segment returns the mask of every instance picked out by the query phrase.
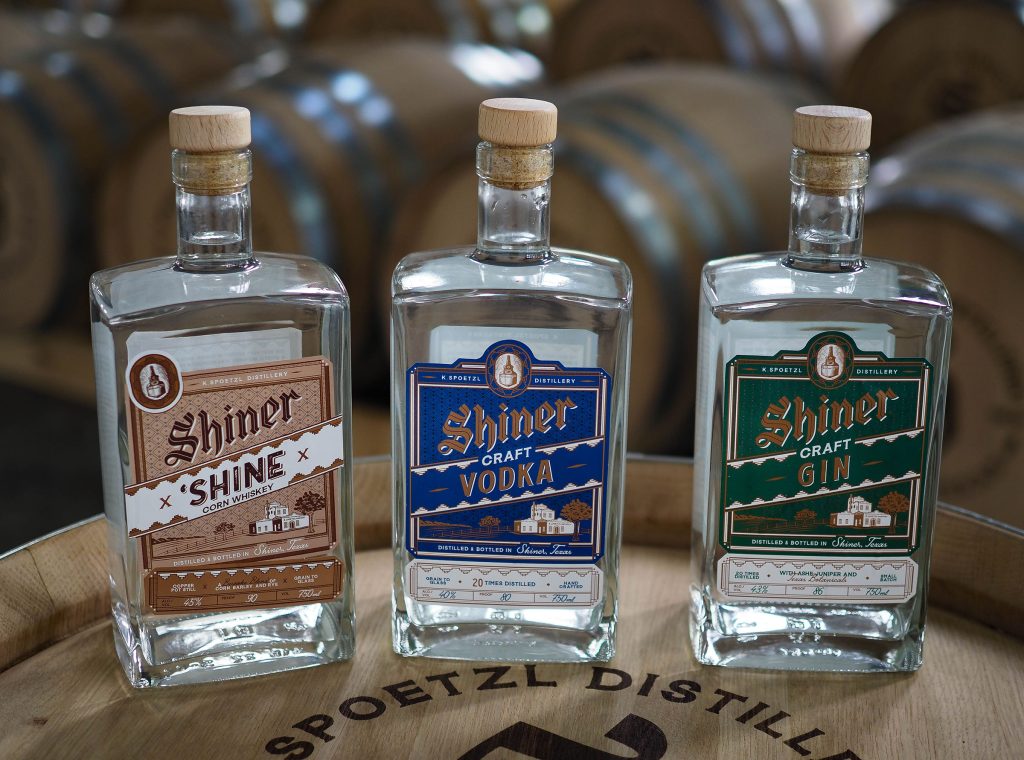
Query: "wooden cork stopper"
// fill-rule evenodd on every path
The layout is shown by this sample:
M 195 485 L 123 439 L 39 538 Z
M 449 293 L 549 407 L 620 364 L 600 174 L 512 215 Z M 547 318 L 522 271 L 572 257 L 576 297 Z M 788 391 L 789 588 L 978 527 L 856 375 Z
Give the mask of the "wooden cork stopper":
M 794 112 L 793 134 L 793 146 L 810 153 L 823 154 L 852 154 L 866 151 L 870 145 L 871 125 L 871 115 L 868 111 L 850 107 L 826 105 L 800 107 Z
M 172 148 L 192 153 L 210 153 L 241 150 L 247 148 L 251 141 L 250 114 L 246 108 L 234 106 L 197 106 L 176 109 L 171 112 L 169 117 L 170 141 Z
M 480 139 L 497 146 L 508 147 L 538 147 L 551 143 L 555 140 L 557 128 L 557 108 L 551 103 L 539 100 L 520 98 L 496 98 L 482 102 L 479 109 L 478 131 Z

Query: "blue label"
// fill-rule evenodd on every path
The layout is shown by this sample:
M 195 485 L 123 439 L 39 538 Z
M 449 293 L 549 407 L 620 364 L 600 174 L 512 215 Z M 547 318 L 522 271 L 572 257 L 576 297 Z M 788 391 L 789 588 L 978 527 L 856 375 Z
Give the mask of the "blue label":
M 415 557 L 518 562 L 593 562 L 603 555 L 610 377 L 599 368 L 565 368 L 560 362 L 539 360 L 522 342 L 507 340 L 492 344 L 479 359 L 461 359 L 452 365 L 416 364 L 408 372 L 407 548 Z

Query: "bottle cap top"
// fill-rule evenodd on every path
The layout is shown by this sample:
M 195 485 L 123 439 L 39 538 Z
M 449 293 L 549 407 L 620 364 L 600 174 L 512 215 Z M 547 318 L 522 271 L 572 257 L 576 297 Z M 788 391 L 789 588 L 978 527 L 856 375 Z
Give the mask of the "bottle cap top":
M 850 154 L 866 151 L 870 145 L 871 115 L 867 110 L 842 106 L 821 105 L 797 108 L 794 114 L 793 135 L 793 146 L 811 153 L 828 154 Z
M 539 100 L 520 98 L 497 98 L 487 100 L 481 103 L 479 111 L 478 131 L 480 139 L 498 146 L 509 147 L 536 147 L 548 144 L 555 140 L 557 128 L 557 108 L 551 103 Z
M 250 114 L 246 108 L 234 106 L 196 106 L 176 109 L 171 112 L 169 117 L 170 141 L 172 148 L 195 153 L 207 153 L 240 150 L 248 147 L 251 141 Z

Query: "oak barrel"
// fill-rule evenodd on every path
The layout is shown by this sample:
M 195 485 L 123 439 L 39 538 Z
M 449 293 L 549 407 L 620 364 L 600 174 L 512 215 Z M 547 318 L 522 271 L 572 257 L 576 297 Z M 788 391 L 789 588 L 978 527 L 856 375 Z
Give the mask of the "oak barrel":
M 1024 20 L 1020 4 L 1014 0 L 929 0 L 903 3 L 899 11 L 862 46 L 838 84 L 839 101 L 871 111 L 874 116 L 872 142 L 876 151 L 932 123 L 955 116 L 1024 98 Z
M 691 464 L 683 460 L 633 458 L 629 461 L 618 655 L 603 665 L 510 665 L 401 658 L 391 652 L 389 630 L 391 569 L 388 460 L 356 463 L 356 587 L 360 630 L 354 661 L 251 680 L 134 693 L 124 679 L 113 652 L 106 587 L 105 526 L 98 517 L 0 558 L 0 743 L 4 758 L 336 758 L 473 758 L 530 757 L 557 760 L 755 757 L 776 760 L 803 756 L 815 760 L 1015 758 L 1024 734 L 1019 717 L 1024 687 L 1024 606 L 1016 592 L 1024 551 L 1024 533 L 951 509 L 939 508 L 925 665 L 914 675 L 827 675 L 727 670 L 696 665 L 686 635 Z
M 411 35 L 435 37 L 455 43 L 476 42 L 523 49 L 542 56 L 549 47 L 552 27 L 556 19 L 576 0 L 461 0 L 454 2 L 443 0 L 325 0 L 312 10 L 306 36 L 312 40 L 361 40 L 371 37 L 389 37 Z
M 454 157 L 473 154 L 475 114 L 482 99 L 533 84 L 541 71 L 535 58 L 524 53 L 508 53 L 489 46 L 453 46 L 435 41 L 395 41 L 390 43 L 315 47 L 296 54 L 284 70 L 243 87 L 204 94 L 204 100 L 247 106 L 252 113 L 254 166 L 253 197 L 254 243 L 257 249 L 307 254 L 334 267 L 349 290 L 353 312 L 353 378 L 360 389 L 376 384 L 386 356 L 386 336 L 378 334 L 374 319 L 377 259 L 396 204 L 425 174 Z M 176 241 L 174 190 L 170 180 L 166 130 L 157 130 L 112 171 L 102 195 L 100 250 L 107 266 L 172 253 Z
M 583 0 L 558 19 L 548 59 L 552 77 L 567 78 L 610 65 L 647 60 L 681 59 L 723 62 L 743 69 L 767 69 L 803 75 L 823 83 L 834 81 L 863 41 L 892 13 L 893 0 L 859 0 L 850 3 L 831 0 L 646 0 Z
M 113 20 L 108 16 L 96 13 L 76 14 L 60 10 L 41 11 L 0 9 L 0 65 L 14 63 L 38 51 L 68 44 L 83 36 L 101 34 L 111 26 Z
M 692 448 L 698 281 L 702 264 L 713 257 L 784 247 L 788 229 L 788 159 L 793 108 L 816 100 L 812 91 L 787 79 L 746 74 L 715 67 L 666 64 L 621 69 L 584 80 L 552 96 L 560 109 L 551 221 L 552 244 L 620 257 L 631 267 L 635 286 L 633 356 L 630 401 L 630 449 L 649 452 L 690 453 Z M 475 242 L 476 178 L 469 152 L 436 176 L 406 202 L 395 228 L 386 272 L 406 253 Z
M 292 37 L 299 34 L 308 19 L 311 8 L 317 4 L 317 0 L 216 0 L 119 0 L 118 14 L 127 18 L 148 18 L 165 16 L 183 16 L 221 24 L 236 34 L 255 36 L 271 36 Z
M 680 59 L 729 63 L 740 68 L 777 70 L 797 73 L 828 83 L 835 79 L 860 45 L 892 12 L 894 0 L 859 0 L 852 2 L 829 0 L 715 0 L 511 0 L 340 0 L 322 3 L 312 16 L 308 34 L 315 39 L 419 34 L 444 38 L 455 42 L 476 41 L 519 47 L 541 56 L 553 78 L 564 79 L 623 63 Z
M 1024 108 L 1016 106 L 938 126 L 899 145 L 890 156 L 875 165 L 868 187 L 865 250 L 873 256 L 919 262 L 937 272 L 951 291 L 955 316 L 940 495 L 945 499 L 1024 528 L 1024 507 L 1021 503 L 1018 476 L 1024 463 L 1024 352 L 1024 303 L 1020 295 L 1024 282 Z
M 200 25 L 185 22 L 121 25 L 99 38 L 81 38 L 54 49 L 38 52 L 29 59 L 0 70 L 0 262 L 5 274 L 0 280 L 0 323 L 6 328 L 40 325 L 83 303 L 87 273 L 95 268 L 92 253 L 94 183 L 115 154 L 186 95 L 188 89 L 224 73 L 249 56 L 249 50 Z

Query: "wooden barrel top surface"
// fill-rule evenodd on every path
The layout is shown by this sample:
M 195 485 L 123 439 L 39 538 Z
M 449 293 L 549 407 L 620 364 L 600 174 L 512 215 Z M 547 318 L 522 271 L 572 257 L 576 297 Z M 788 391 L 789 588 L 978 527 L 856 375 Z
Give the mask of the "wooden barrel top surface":
M 0 757 L 268 758 L 498 758 L 529 757 L 571 760 L 626 758 L 863 758 L 1016 758 L 1024 735 L 1024 641 L 980 624 L 978 618 L 1024 635 L 1022 607 L 1015 594 L 1024 551 L 1024 535 L 955 510 L 940 509 L 924 667 L 916 674 L 871 676 L 770 673 L 697 666 L 685 633 L 691 464 L 683 460 L 633 458 L 629 463 L 619 651 L 612 663 L 596 665 L 504 665 L 397 657 L 391 650 L 389 633 L 391 560 L 388 497 L 389 463 L 384 458 L 356 465 L 358 559 L 355 567 L 359 637 L 354 661 L 271 676 L 193 687 L 134 691 L 124 679 L 114 653 L 105 592 L 105 525 L 97 518 L 0 557 Z M 985 611 L 1001 606 L 1002 624 Z M 983 586 L 996 598 L 977 598 Z

